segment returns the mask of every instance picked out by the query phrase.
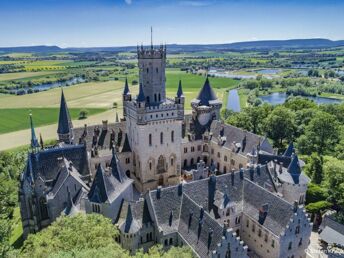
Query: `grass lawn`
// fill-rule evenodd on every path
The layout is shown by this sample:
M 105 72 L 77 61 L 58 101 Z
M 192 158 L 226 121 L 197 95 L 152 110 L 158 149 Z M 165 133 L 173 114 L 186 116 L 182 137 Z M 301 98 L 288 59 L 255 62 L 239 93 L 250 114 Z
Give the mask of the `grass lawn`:
M 51 124 L 55 124 L 58 120 L 59 108 L 19 108 L 17 109 L 0 109 L 0 134 L 26 129 L 30 127 L 29 122 L 29 118 L 28 113 L 32 112 L 34 120 L 35 127 Z M 89 116 L 99 113 L 103 112 L 107 109 L 99 108 L 87 108 Z M 78 119 L 79 113 L 82 108 L 70 108 L 70 114 L 73 119 Z
M 10 237 L 10 244 L 16 249 L 21 247 L 23 243 L 23 239 L 22 236 L 23 230 L 20 216 L 20 212 L 19 207 L 16 207 L 14 210 L 14 218 L 13 216 L 14 225 L 13 230 Z

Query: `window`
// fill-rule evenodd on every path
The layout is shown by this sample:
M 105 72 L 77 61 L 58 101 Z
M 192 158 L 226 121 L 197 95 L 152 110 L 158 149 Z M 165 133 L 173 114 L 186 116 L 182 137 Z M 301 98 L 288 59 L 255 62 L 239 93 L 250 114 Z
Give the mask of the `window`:
M 149 169 L 152 170 L 152 162 L 150 160 L 149 165 Z
M 158 162 L 157 169 L 158 173 L 164 173 L 166 170 L 165 163 L 165 159 L 161 154 L 159 158 L 158 157 Z
M 194 160 L 195 159 L 191 158 L 190 163 L 191 166 L 194 165 Z
M 265 242 L 268 242 L 268 234 L 266 232 L 264 239 Z
M 214 149 L 211 149 L 211 154 L 214 154 Z
M 201 147 L 202 149 L 201 145 L 198 145 L 197 148 L 198 151 L 201 151 Z
M 156 73 L 158 73 L 158 68 L 156 68 Z
M 185 159 L 184 162 L 184 167 L 187 167 L 187 159 Z
M 194 146 L 191 147 L 191 152 L 194 152 L 195 150 Z
M 246 226 L 248 229 L 249 225 L 249 220 L 247 220 L 246 222 Z
M 225 165 L 223 171 L 226 175 L 227 171 L 227 167 Z
M 175 159 L 171 158 L 171 163 L 170 161 L 172 167 L 174 164 L 174 160 Z
M 231 159 L 231 165 L 235 166 L 233 165 L 235 165 L 235 160 L 233 159 Z
M 125 164 L 130 164 L 130 158 L 126 158 L 125 162 L 127 163 Z
M 299 245 L 300 247 L 302 244 L 302 238 L 300 238 Z
M 153 135 L 149 134 L 149 146 L 152 146 L 152 136 Z
M 289 250 L 293 249 L 292 248 L 292 242 L 289 242 L 288 249 Z
M 258 236 L 261 237 L 262 232 L 260 228 L 258 231 Z
M 255 224 L 252 224 L 252 232 L 255 232 Z
M 218 158 L 222 157 L 221 156 L 220 152 L 218 152 L 217 155 Z
M 299 234 L 300 232 L 300 226 L 296 226 L 295 233 L 295 234 Z
M 184 153 L 187 153 L 187 147 L 184 148 Z
M 168 238 L 167 240 L 166 238 L 164 242 L 165 246 L 168 246 Z
M 160 143 L 163 144 L 163 132 L 161 132 L 160 135 Z
M 157 102 L 157 96 L 158 95 L 154 94 L 154 101 Z M 156 116 L 158 116 L 157 114 Z
M 272 239 L 271 245 L 274 249 L 275 245 L 275 241 L 276 240 Z
M 224 159 L 224 161 L 227 162 L 227 156 L 225 154 Z
M 169 245 L 172 245 L 173 244 L 173 240 L 174 239 L 170 238 L 169 243 Z
M 92 206 L 92 211 L 96 213 L 100 213 L 100 206 L 97 204 L 93 203 Z
M 174 142 L 174 131 L 172 131 L 171 134 L 171 142 Z
M 147 73 L 149 73 L 149 68 L 146 69 Z

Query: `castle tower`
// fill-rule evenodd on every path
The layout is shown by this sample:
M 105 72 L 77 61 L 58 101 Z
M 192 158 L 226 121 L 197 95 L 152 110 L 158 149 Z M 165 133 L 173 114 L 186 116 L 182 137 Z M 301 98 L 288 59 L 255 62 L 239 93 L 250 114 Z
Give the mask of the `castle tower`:
M 145 48 L 142 46 L 137 48 L 138 61 L 140 84 L 142 84 L 144 94 L 146 101 L 149 105 L 155 105 L 164 102 L 166 97 L 165 83 L 166 79 L 165 77 L 166 55 L 166 47 L 161 45 L 159 48 L 154 48 L 152 44 L 150 48 Z
M 72 144 L 74 139 L 73 127 L 69 112 L 66 101 L 65 99 L 63 89 L 61 95 L 60 108 L 59 115 L 58 128 L 57 132 L 58 134 L 58 138 L 59 142 L 63 142 L 67 144 Z
M 220 118 L 220 110 L 222 106 L 222 102 L 218 99 L 210 84 L 208 77 L 207 77 L 205 82 L 203 86 L 196 99 L 191 100 L 191 104 L 193 111 L 193 115 L 194 119 L 198 121 L 201 126 L 205 126 L 211 122 L 213 120 L 219 120 Z
M 166 48 L 162 46 L 155 48 L 152 45 L 147 48 L 142 47 L 138 49 L 139 74 L 140 78 L 139 93 L 136 98 L 129 99 L 123 98 L 124 113 L 126 117 L 126 132 L 132 150 L 133 158 L 133 168 L 130 172 L 130 177 L 134 179 L 135 186 L 139 191 L 144 192 L 150 189 L 154 189 L 161 185 L 165 186 L 178 184 L 180 180 L 181 168 L 181 156 L 180 149 L 182 137 L 182 125 L 184 117 L 184 97 L 182 92 L 181 83 L 174 100 L 166 98 L 165 91 L 165 76 Z

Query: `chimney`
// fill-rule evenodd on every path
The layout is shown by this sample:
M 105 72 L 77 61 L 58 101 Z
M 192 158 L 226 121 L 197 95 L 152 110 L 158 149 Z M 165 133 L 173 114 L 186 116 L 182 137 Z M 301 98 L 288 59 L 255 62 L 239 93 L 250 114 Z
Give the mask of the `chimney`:
M 159 199 L 160 199 L 161 195 L 161 186 L 158 186 L 156 194 L 156 198 Z
M 183 192 L 183 186 L 181 182 L 178 186 L 178 196 L 181 196 Z
M 260 174 L 261 171 L 261 167 L 259 163 L 256 167 L 256 171 L 258 176 L 260 176 L 261 172 Z
M 102 120 L 102 129 L 103 131 L 107 131 L 108 129 L 108 120 Z
M 294 213 L 297 212 L 298 208 L 298 202 L 299 201 L 295 200 L 293 205 L 293 209 Z
M 269 204 L 265 203 L 267 204 L 262 205 L 262 206 L 259 210 L 259 215 L 258 222 L 262 225 L 265 221 L 269 208 Z

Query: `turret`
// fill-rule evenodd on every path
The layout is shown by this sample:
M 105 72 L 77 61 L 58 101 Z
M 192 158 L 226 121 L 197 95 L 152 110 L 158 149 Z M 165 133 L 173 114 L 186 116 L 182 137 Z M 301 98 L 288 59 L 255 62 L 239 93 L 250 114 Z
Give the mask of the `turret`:
M 123 94 L 123 101 L 131 101 L 131 94 L 129 89 L 128 82 L 127 78 L 126 77 L 125 84 Z
M 58 128 L 57 132 L 59 141 L 68 144 L 72 144 L 74 139 L 73 127 L 69 112 L 66 101 L 65 99 L 63 89 L 61 95 L 60 108 L 59 115 Z
M 179 80 L 179 83 L 177 93 L 175 99 L 175 103 L 178 104 L 184 104 L 185 98 L 183 93 L 181 80 Z

